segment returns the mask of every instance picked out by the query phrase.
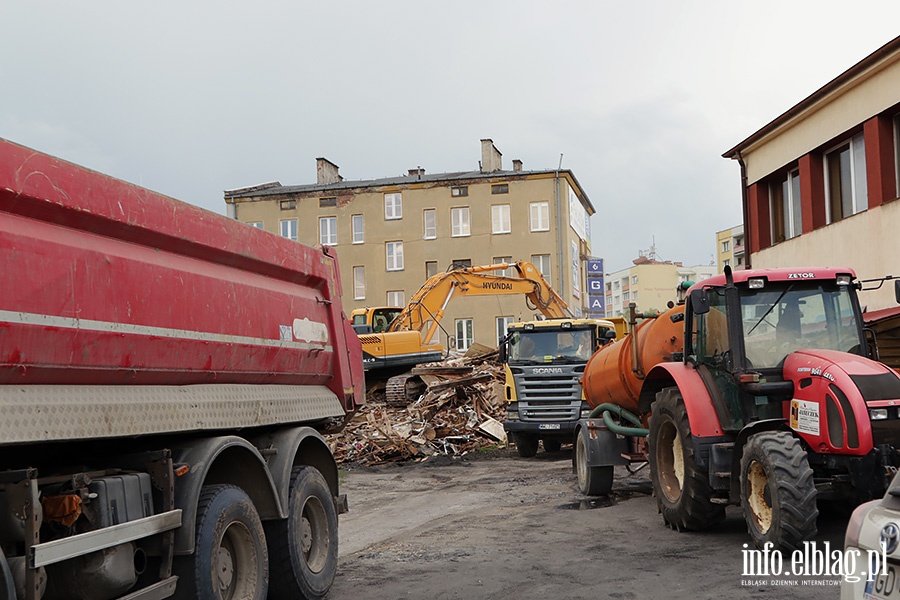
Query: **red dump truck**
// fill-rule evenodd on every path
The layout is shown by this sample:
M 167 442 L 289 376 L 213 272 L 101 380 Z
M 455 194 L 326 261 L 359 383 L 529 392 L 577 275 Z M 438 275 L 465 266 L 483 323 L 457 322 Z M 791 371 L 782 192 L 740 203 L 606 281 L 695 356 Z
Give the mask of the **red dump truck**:
M 0 598 L 156 599 L 170 597 L 208 599 L 320 598 L 328 592 L 336 572 L 338 514 L 346 510 L 335 461 L 321 433 L 339 426 L 364 398 L 361 344 L 341 308 L 338 266 L 332 250 L 307 247 L 147 190 L 0 139 L 0 551 Z

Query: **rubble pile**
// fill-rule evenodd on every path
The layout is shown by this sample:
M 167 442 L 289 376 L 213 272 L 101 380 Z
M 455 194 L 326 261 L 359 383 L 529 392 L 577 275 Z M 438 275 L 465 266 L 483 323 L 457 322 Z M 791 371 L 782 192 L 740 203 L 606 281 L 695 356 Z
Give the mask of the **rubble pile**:
M 502 424 L 506 405 L 503 395 L 503 369 L 497 360 L 496 350 L 475 344 L 464 356 L 451 354 L 445 361 L 418 366 L 411 371 L 426 383 L 426 391 L 416 400 L 400 407 L 387 405 L 383 397 L 370 394 L 365 405 L 352 418 L 341 432 L 325 436 L 338 463 L 371 465 L 408 460 L 423 460 L 436 455 L 462 455 L 483 447 L 507 443 Z

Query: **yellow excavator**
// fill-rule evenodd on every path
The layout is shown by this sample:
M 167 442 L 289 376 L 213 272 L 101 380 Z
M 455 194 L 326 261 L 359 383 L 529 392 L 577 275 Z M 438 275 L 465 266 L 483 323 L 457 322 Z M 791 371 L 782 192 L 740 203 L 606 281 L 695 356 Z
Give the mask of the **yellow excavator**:
M 438 361 L 444 357 L 444 349 L 436 338 L 447 306 L 452 299 L 459 297 L 494 295 L 524 295 L 529 309 L 540 313 L 547 318 L 564 318 L 572 316 L 564 300 L 553 290 L 537 268 L 527 260 L 513 263 L 501 263 L 484 266 L 457 268 L 430 277 L 402 310 L 395 307 L 378 307 L 353 310 L 351 317 L 362 344 L 364 368 L 374 380 L 382 380 L 390 376 L 387 382 L 387 399 L 389 403 L 402 403 L 416 395 L 409 385 L 409 375 L 396 375 L 417 364 Z M 515 271 L 511 277 L 497 273 L 511 268 Z M 389 316 L 394 317 L 384 326 L 381 319 Z

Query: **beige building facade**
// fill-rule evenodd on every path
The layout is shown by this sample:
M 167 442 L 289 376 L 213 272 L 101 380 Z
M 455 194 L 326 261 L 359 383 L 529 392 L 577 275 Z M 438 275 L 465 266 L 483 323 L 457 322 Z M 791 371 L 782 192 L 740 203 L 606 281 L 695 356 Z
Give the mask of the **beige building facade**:
M 716 239 L 718 272 L 723 273 L 725 266 L 730 266 L 733 270 L 745 268 L 745 253 L 744 228 L 742 224 L 716 233 Z
M 336 165 L 324 158 L 317 159 L 317 184 L 289 186 L 273 183 L 225 191 L 225 199 L 230 217 L 309 245 L 335 245 L 340 265 L 346 311 L 367 306 L 405 305 L 429 276 L 459 266 L 476 266 L 523 260 L 533 262 L 578 317 L 584 313 L 587 305 L 585 262 L 590 255 L 590 217 L 595 210 L 571 170 L 524 171 L 521 161 L 514 161 L 512 170 L 503 170 L 502 155 L 490 139 L 483 140 L 479 171 L 427 174 L 422 168 L 409 169 L 407 176 L 363 181 L 344 181 Z M 476 342 L 493 347 L 509 322 L 534 318 L 522 296 L 495 296 L 450 300 L 443 318 L 441 340 L 446 348 L 464 349 Z
M 753 268 L 825 266 L 853 268 L 860 278 L 867 279 L 900 274 L 900 214 L 898 182 L 900 133 L 900 37 L 884 45 L 723 155 L 740 164 L 743 187 L 744 222 L 749 262 Z M 861 301 L 873 310 L 896 306 L 891 285 L 878 290 L 861 292 Z
M 687 281 L 696 282 L 714 276 L 716 269 L 716 265 L 686 267 L 679 263 L 657 261 L 643 257 L 634 260 L 634 266 L 606 275 L 606 317 L 627 316 L 628 304 L 634 301 L 637 312 L 665 311 L 668 303 L 677 301 L 676 287 L 681 283 Z

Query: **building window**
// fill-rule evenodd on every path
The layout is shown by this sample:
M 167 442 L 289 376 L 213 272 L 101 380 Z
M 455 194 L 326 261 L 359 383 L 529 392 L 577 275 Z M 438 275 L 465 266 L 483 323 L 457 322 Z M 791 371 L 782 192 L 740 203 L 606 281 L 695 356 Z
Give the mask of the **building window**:
M 469 318 L 467 319 L 456 319 L 455 323 L 456 337 L 456 349 L 460 351 L 465 351 L 471 346 L 474 341 L 473 326 L 473 319 Z
M 436 232 L 436 209 L 426 209 L 423 211 L 424 227 L 423 239 L 434 239 L 437 237 Z
M 610 282 L 606 282 L 605 285 L 606 291 L 609 292 L 611 291 L 612 285 Z
M 730 260 L 727 259 L 723 261 L 723 267 L 731 266 L 730 265 Z
M 404 269 L 403 242 L 401 241 L 385 242 L 386 256 L 386 271 L 399 271 Z
M 542 202 L 534 202 L 530 203 L 530 211 L 531 231 L 549 231 L 550 227 L 549 222 L 549 202 L 544 201 Z
M 426 280 L 433 276 L 437 274 L 438 270 L 437 268 L 438 264 L 437 261 L 425 261 Z
M 352 215 L 351 219 L 352 237 L 352 244 L 360 244 L 364 243 L 365 236 L 364 235 L 364 215 Z
M 638 277 L 637 275 L 633 275 L 631 278 L 631 283 L 632 285 L 636 285 L 638 282 Z
M 326 207 L 337 207 L 337 197 L 323 197 L 319 199 L 319 208 Z
M 281 200 L 280 203 L 280 210 L 292 210 L 296 208 L 296 200 Z
M 451 187 L 451 197 L 463 197 L 468 196 L 468 190 L 467 186 L 459 186 L 455 187 Z
M 503 234 L 510 233 L 510 204 L 504 204 L 502 205 L 492 205 L 492 234 Z
M 388 220 L 402 219 L 402 193 L 384 193 L 385 219 Z
M 452 269 L 454 270 L 458 269 L 469 268 L 472 266 L 471 259 L 454 259 L 452 262 Z
M 550 276 L 550 254 L 543 254 L 541 255 L 532 255 L 531 261 L 540 272 L 544 278 L 549 280 Z
M 297 241 L 297 225 L 298 223 L 296 219 L 290 219 L 286 220 L 280 220 L 280 234 L 281 236 L 294 241 Z
M 632 301 L 637 302 L 638 298 L 638 291 L 633 291 L 632 294 L 631 299 L 632 297 Z
M 495 271 L 496 274 L 507 277 L 513 277 L 515 268 L 511 266 L 506 269 L 498 271 Z M 499 264 L 503 263 L 512 264 L 512 257 L 494 257 L 492 264 Z
M 723 241 L 722 244 L 722 252 L 725 253 L 729 252 L 730 248 L 730 242 L 728 241 Z
M 337 233 L 336 229 L 337 225 L 336 221 L 337 221 L 336 217 L 324 217 L 319 219 L 319 224 L 320 244 L 332 246 L 337 245 Z
M 457 207 L 451 209 L 451 220 L 452 224 L 451 235 L 453 237 L 462 237 L 470 235 L 469 207 Z
M 359 300 L 365 299 L 366 295 L 365 278 L 365 266 L 353 266 L 354 299 Z
M 770 186 L 770 210 L 772 226 L 772 238 L 774 244 L 800 235 L 802 231 L 800 192 L 800 179 L 798 170 L 794 170 Z M 723 245 L 729 243 L 723 241 Z
M 510 316 L 501 316 L 496 318 L 497 330 L 496 332 L 498 341 L 507 335 L 508 327 L 514 321 L 514 317 Z
M 491 194 L 506 194 L 509 192 L 509 188 L 508 184 L 497 184 L 491 186 Z
M 402 307 L 406 305 L 405 296 L 405 292 L 401 290 L 397 291 L 388 291 L 386 295 L 386 302 L 388 306 L 393 306 Z
M 613 289 L 615 290 L 619 290 L 620 286 L 620 282 L 621 281 L 617 280 L 613 282 Z
M 896 194 L 899 199 L 900 197 L 900 115 L 894 116 L 894 143 L 895 171 Z
M 826 196 L 826 203 L 828 222 L 832 223 L 866 210 L 868 202 L 867 195 L 867 180 L 865 166 L 865 150 L 863 134 L 856 135 L 848 142 L 829 152 L 825 156 Z
M 263 229 L 264 227 L 263 222 L 248 222 L 247 224 L 251 226 L 259 229 Z
M 630 292 L 628 291 L 624 291 L 622 295 L 622 300 L 625 301 L 629 301 L 630 299 Z

